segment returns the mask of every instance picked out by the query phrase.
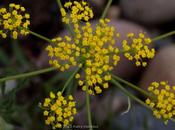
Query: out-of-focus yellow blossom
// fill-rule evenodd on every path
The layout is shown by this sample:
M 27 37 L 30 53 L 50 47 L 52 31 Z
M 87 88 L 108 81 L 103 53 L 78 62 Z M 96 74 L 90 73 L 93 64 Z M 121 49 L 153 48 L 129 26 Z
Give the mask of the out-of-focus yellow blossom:
M 43 110 L 43 115 L 44 115 L 46 119 L 45 121 L 46 125 L 51 125 L 53 129 L 62 128 L 68 126 L 72 123 L 74 119 L 74 115 L 77 113 L 77 109 L 75 107 L 76 104 L 72 95 L 66 96 L 68 97 L 63 97 L 61 92 L 59 92 L 56 94 L 55 94 L 52 92 L 50 92 L 50 97 L 45 99 L 44 103 L 42 105 Z
M 167 123 L 169 119 L 173 118 L 175 115 L 175 86 L 171 86 L 167 83 L 169 82 L 161 81 L 160 83 L 156 82 L 152 82 L 150 86 L 148 87 L 148 91 L 153 95 L 154 99 L 149 98 L 146 100 L 146 104 L 150 106 L 150 107 L 153 111 L 153 114 L 156 118 L 161 119 L 161 118 L 163 119 L 165 123 Z
M 10 33 L 10 34 L 14 39 L 18 39 L 17 38 L 19 34 L 22 35 L 26 35 L 30 32 L 28 32 L 28 27 L 30 24 L 30 20 L 29 22 L 30 16 L 30 15 L 26 13 L 25 12 L 25 8 L 17 4 L 11 3 L 10 5 L 9 3 L 9 7 L 8 11 L 6 8 L 0 8 L 0 26 L 1 30 L 0 31 L 0 36 L 1 34 L 2 38 L 6 38 L 8 33 Z
M 74 28 L 75 36 L 72 38 L 66 35 L 63 39 L 60 37 L 53 39 L 53 43 L 55 43 L 55 45 L 49 45 L 46 49 L 48 52 L 49 57 L 51 58 L 50 63 L 52 65 L 56 67 L 60 70 L 63 71 L 70 68 L 72 66 L 82 66 L 83 68 L 83 73 L 79 74 L 78 73 L 75 77 L 80 81 L 78 81 L 80 86 L 82 86 L 82 89 L 89 92 L 89 94 L 101 93 L 103 88 L 105 89 L 108 88 L 108 81 L 112 79 L 111 78 L 110 72 L 112 71 L 113 67 L 117 65 L 118 61 L 120 60 L 119 53 L 119 49 L 115 47 L 114 48 L 115 40 L 115 28 L 112 26 L 108 26 L 108 22 L 111 20 L 105 19 L 101 19 L 94 29 L 92 28 L 90 23 L 88 22 L 80 27 L 79 24 L 74 24 Z
M 135 60 L 136 67 L 137 66 L 141 66 L 145 67 L 147 64 L 146 59 L 152 59 L 154 57 L 155 53 L 155 49 L 153 48 L 149 48 L 150 43 L 152 42 L 150 38 L 145 37 L 145 34 L 143 33 L 139 33 L 136 37 L 134 33 L 129 33 L 128 32 L 127 37 L 130 40 L 123 40 L 122 43 L 124 55 L 127 59 L 131 60 Z
M 60 9 L 62 17 L 62 21 L 67 24 L 70 23 L 76 23 L 81 20 L 88 21 L 89 21 L 89 19 L 93 18 L 94 15 L 92 9 L 88 6 L 87 2 L 83 1 L 79 2 L 80 1 L 74 1 L 72 2 L 66 2 L 64 5 L 64 9 L 63 7 Z M 70 14 L 68 14 L 67 15 L 66 10 L 70 10 Z

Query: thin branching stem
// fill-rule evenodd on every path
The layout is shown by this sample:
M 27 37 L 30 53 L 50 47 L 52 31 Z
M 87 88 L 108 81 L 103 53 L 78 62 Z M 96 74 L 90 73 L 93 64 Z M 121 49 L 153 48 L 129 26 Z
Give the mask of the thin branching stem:
M 13 80 L 16 79 L 29 77 L 39 75 L 45 73 L 50 72 L 56 69 L 57 68 L 51 67 L 43 69 L 41 69 L 39 70 L 26 73 L 24 73 L 12 76 L 8 76 L 0 79 L 0 82 L 4 82 L 9 80 Z
M 120 114 L 123 115 L 129 112 L 131 108 L 131 102 L 129 96 L 128 99 L 128 105 L 127 109 L 123 112 Z
M 63 85 L 62 94 L 66 88 L 70 83 L 74 77 L 76 73 L 80 70 L 80 67 L 78 67 L 72 74 L 66 82 L 64 86 Z
M 152 39 L 153 42 L 156 41 L 166 38 L 170 36 L 175 35 L 175 30 L 170 32 L 169 32 L 156 37 Z
M 150 107 L 141 100 L 135 96 L 121 85 L 120 83 L 113 79 L 110 81 L 116 86 L 124 93 L 129 97 L 142 105 L 148 108 Z
M 89 130 L 93 130 L 92 125 L 92 119 L 91 115 L 90 102 L 90 97 L 88 91 L 86 91 L 86 104 L 87 114 L 88 118 Z
M 104 19 L 106 16 L 109 9 L 111 5 L 113 0 L 108 0 L 108 2 L 102 14 L 101 19 Z
M 39 34 L 34 32 L 30 30 L 29 29 L 29 33 L 37 37 L 50 43 L 52 43 L 52 40 Z
M 117 76 L 112 74 L 112 77 L 116 80 L 127 85 L 128 86 L 140 92 L 146 96 L 151 97 L 152 97 L 148 92 L 131 83 Z
M 72 36 L 75 36 L 74 30 L 72 28 L 69 22 L 67 25 L 66 23 L 66 26 Z M 60 9 L 64 7 L 63 6 L 60 0 L 56 0 L 58 5 Z

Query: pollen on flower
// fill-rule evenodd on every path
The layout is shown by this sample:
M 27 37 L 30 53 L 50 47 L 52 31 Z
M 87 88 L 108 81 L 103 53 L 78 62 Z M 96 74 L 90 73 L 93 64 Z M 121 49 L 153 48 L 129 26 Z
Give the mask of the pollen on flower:
M 59 37 L 52 40 L 53 44 L 47 46 L 46 50 L 48 51 L 48 55 L 50 59 L 49 63 L 55 67 L 62 71 L 64 71 L 70 68 L 71 67 L 77 67 L 81 66 L 83 71 L 83 72 L 75 75 L 75 78 L 79 80 L 78 82 L 79 84 L 82 88 L 82 90 L 87 91 L 87 89 L 90 94 L 101 93 L 103 88 L 104 89 L 108 88 L 108 81 L 111 80 L 110 72 L 114 69 L 112 68 L 117 65 L 119 60 L 120 60 L 119 53 L 119 49 L 116 47 L 114 47 L 115 41 L 115 30 L 113 26 L 109 26 L 108 24 L 110 20 L 108 19 L 101 19 L 94 29 L 92 28 L 90 23 L 86 21 L 85 25 L 74 24 L 73 28 L 76 35 L 72 38 L 68 36 L 66 36 L 63 38 Z
M 55 94 L 52 92 L 50 92 L 50 97 L 45 99 L 44 103 L 42 104 L 43 114 L 45 117 L 45 122 L 47 125 L 51 125 L 53 129 L 62 128 L 70 125 L 74 119 L 74 115 L 78 112 L 77 111 L 75 107 L 76 104 L 72 95 L 70 95 L 67 97 L 63 97 L 61 92 L 59 92 L 56 94 Z
M 146 104 L 150 106 L 150 107 L 153 111 L 153 115 L 157 118 L 159 119 L 163 119 L 165 123 L 167 123 L 169 119 L 170 119 L 175 116 L 175 86 L 171 86 L 167 83 L 169 82 L 161 81 L 160 83 L 156 82 L 152 82 L 150 86 L 148 87 L 148 91 L 153 95 L 154 99 L 150 98 L 147 98 L 146 100 Z
M 88 90 L 89 94 L 93 94 L 97 93 L 98 94 L 102 92 L 102 89 L 104 89 L 108 88 L 108 81 L 111 80 L 110 72 L 112 71 L 114 66 L 116 66 L 119 60 L 120 60 L 119 53 L 119 49 L 113 46 L 115 42 L 115 30 L 113 26 L 108 26 L 108 22 L 111 20 L 105 19 L 101 19 L 97 25 L 95 29 L 92 28 L 90 23 L 86 21 L 86 24 L 80 28 L 81 27 L 77 26 L 74 28 L 76 36 L 80 34 L 80 37 L 76 37 L 75 40 L 80 42 L 75 43 L 80 46 L 81 46 L 81 50 L 80 48 L 81 54 L 81 59 L 83 59 L 84 63 L 84 72 L 81 76 L 79 80 L 79 85 L 83 87 L 82 88 L 83 92 Z M 81 39 L 83 40 L 81 42 L 80 38 Z
M 57 68 L 61 71 L 64 71 L 68 69 L 72 66 L 76 66 L 79 65 L 78 62 L 77 56 L 78 57 L 80 56 L 76 54 L 79 53 L 80 53 L 80 47 L 75 44 L 74 44 L 70 41 L 72 40 L 71 37 L 67 36 L 63 37 L 65 38 L 58 37 L 52 40 L 52 41 L 54 45 L 48 45 L 46 48 L 47 53 L 48 51 L 48 57 L 49 55 L 50 59 L 49 63 L 53 66 Z
M 146 37 L 144 33 L 139 33 L 136 37 L 134 33 L 129 33 L 128 32 L 127 37 L 130 40 L 124 40 L 123 39 L 122 44 L 124 55 L 128 60 L 135 60 L 136 67 L 137 66 L 143 66 L 143 67 L 147 66 L 146 58 L 147 59 L 151 59 L 153 58 L 155 54 L 155 50 L 154 48 L 150 48 L 149 46 L 151 43 L 151 39 Z
M 62 37 L 64 38 L 58 37 L 52 40 L 53 44 L 48 45 L 46 49 L 50 58 L 49 63 L 53 66 L 57 68 L 61 71 L 64 71 L 72 67 L 81 67 L 82 72 L 75 75 L 75 78 L 78 79 L 78 83 L 82 88 L 83 91 L 87 91 L 91 94 L 100 94 L 103 89 L 107 89 L 109 87 L 108 83 L 111 79 L 110 73 L 113 69 L 118 63 L 120 59 L 119 53 L 119 49 L 116 47 L 114 47 L 116 35 L 118 38 L 120 35 L 113 26 L 109 26 L 108 23 L 111 21 L 108 19 L 100 19 L 98 24 L 93 28 L 90 22 L 88 22 L 90 18 L 93 18 L 93 11 L 89 7 L 87 3 L 83 1 L 82 2 L 75 1 L 71 2 L 65 2 L 64 7 L 60 9 L 62 17 L 63 22 L 67 23 L 71 22 L 73 26 L 74 35 L 73 37 L 67 36 Z M 86 21 L 81 26 L 79 22 L 77 22 L 81 20 Z M 67 14 L 66 10 L 70 10 L 70 14 Z
M 82 2 L 76 1 L 72 1 L 74 2 L 67 2 L 64 4 L 64 8 L 62 8 L 60 9 L 62 17 L 62 22 L 66 23 L 66 24 L 70 23 L 70 22 L 75 24 L 76 23 L 79 21 L 83 20 L 85 21 L 89 21 L 89 19 L 93 18 L 94 15 L 92 10 L 85 1 L 80 1 Z M 70 15 L 67 15 L 66 10 L 70 10 Z
M 7 36 L 7 34 L 9 34 L 11 35 L 13 39 L 17 39 L 18 35 L 26 35 L 30 32 L 28 32 L 28 27 L 30 24 L 30 20 L 29 22 L 30 16 L 30 15 L 26 13 L 25 12 L 25 8 L 17 4 L 11 3 L 10 5 L 9 3 L 9 7 L 8 11 L 6 8 L 0 8 L 0 26 L 1 30 L 0 31 L 0 36 L 1 34 L 2 38 L 6 38 Z

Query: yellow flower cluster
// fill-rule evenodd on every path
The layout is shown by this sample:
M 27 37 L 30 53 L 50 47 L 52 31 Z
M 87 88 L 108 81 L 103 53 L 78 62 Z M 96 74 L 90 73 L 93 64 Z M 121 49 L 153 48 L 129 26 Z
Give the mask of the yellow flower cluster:
M 3 30 L 0 30 L 0 36 L 1 34 L 2 38 L 6 38 L 8 33 L 10 33 L 13 38 L 16 39 L 17 39 L 17 38 L 19 34 L 23 35 L 27 35 L 28 33 L 28 29 L 27 31 L 29 24 L 30 26 L 30 20 L 29 22 L 30 15 L 26 13 L 25 12 L 25 8 L 19 5 L 11 3 L 10 5 L 9 3 L 9 10 L 8 10 L 5 8 L 1 8 L 0 11 L 0 28 Z
M 123 52 L 125 57 L 130 60 L 135 60 L 135 61 L 136 66 L 141 66 L 145 67 L 147 64 L 146 59 L 152 59 L 154 57 L 155 53 L 155 49 L 151 48 L 150 50 L 149 46 L 151 42 L 152 42 L 150 38 L 145 37 L 145 34 L 143 33 L 139 33 L 136 37 L 134 33 L 129 33 L 128 32 L 127 37 L 130 40 L 123 40 L 122 42 Z
M 64 4 L 64 8 L 62 8 L 60 9 L 62 17 L 62 21 L 67 24 L 71 22 L 74 23 L 76 23 L 81 20 L 87 21 L 92 18 L 93 18 L 94 14 L 93 16 L 93 11 L 91 9 L 87 4 L 88 3 L 84 1 L 78 2 L 79 1 L 74 1 L 72 2 L 67 2 Z M 66 10 L 70 10 L 70 15 L 66 13 Z
M 112 26 L 108 26 L 108 22 L 111 20 L 105 19 L 104 21 L 102 18 L 96 26 L 95 30 L 92 29 L 91 25 L 88 21 L 85 26 L 82 27 L 82 31 L 80 31 L 78 25 L 75 25 L 75 28 L 74 28 L 76 36 L 75 39 L 77 45 L 81 47 L 81 57 L 79 57 L 83 60 L 84 66 L 84 73 L 80 76 L 81 75 L 77 73 L 76 78 L 80 80 L 78 81 L 80 86 L 82 86 L 82 90 L 87 92 L 88 90 L 89 94 L 93 94 L 97 93 L 98 94 L 102 92 L 102 88 L 106 89 L 107 87 L 108 89 L 108 81 L 112 79 L 110 73 L 114 66 L 116 66 L 119 60 L 120 60 L 119 53 L 119 49 L 115 47 L 114 49 L 115 40 L 114 37 L 115 32 L 115 28 Z
M 58 37 L 52 40 L 52 43 L 53 41 L 54 45 L 48 45 L 46 49 L 48 51 L 48 55 L 50 58 L 49 63 L 55 67 L 62 71 L 64 71 L 68 69 L 72 66 L 76 66 L 79 65 L 80 67 L 81 63 L 78 63 L 78 61 L 77 57 L 81 56 L 80 55 L 80 47 L 79 47 L 75 44 L 72 43 L 72 41 L 71 37 L 67 36 L 66 35 L 63 39 L 60 37 Z
M 76 104 L 72 95 L 70 95 L 67 97 L 63 97 L 61 92 L 59 92 L 56 94 L 55 94 L 52 92 L 50 92 L 50 96 L 49 98 L 45 98 L 45 100 L 42 106 L 42 107 L 44 110 L 43 114 L 46 118 L 45 122 L 47 125 L 51 125 L 53 129 L 65 127 L 70 125 L 70 124 L 74 119 L 74 117 L 73 117 L 77 112 L 76 108 L 75 107 Z
M 70 68 L 70 66 L 80 66 L 78 67 L 84 66 L 83 70 L 84 70 L 82 74 L 76 74 L 75 78 L 79 79 L 79 84 L 85 92 L 86 91 L 88 90 L 89 94 L 101 93 L 102 92 L 102 88 L 108 88 L 108 81 L 112 79 L 111 78 L 110 72 L 113 68 L 114 65 L 115 67 L 120 59 L 119 54 L 119 49 L 115 47 L 114 49 L 115 39 L 114 40 L 115 35 L 115 28 L 112 26 L 108 26 L 108 22 L 111 20 L 105 19 L 106 20 L 101 19 L 98 24 L 94 30 L 89 22 L 86 22 L 86 24 L 79 27 L 79 24 L 74 24 L 74 27 L 75 37 L 73 38 L 66 36 L 62 39 L 63 38 L 59 37 L 53 40 L 54 45 L 49 45 L 46 49 L 50 58 L 50 64 L 56 67 L 60 70 L 63 71 Z
M 73 66 L 74 67 L 83 67 L 82 73 L 77 73 L 74 78 L 78 79 L 78 82 L 82 89 L 82 90 L 87 91 L 93 95 L 96 93 L 98 94 L 102 92 L 102 89 L 108 88 L 108 81 L 111 80 L 111 76 L 110 72 L 112 71 L 114 66 L 116 66 L 120 59 L 119 53 L 120 53 L 119 49 L 114 45 L 116 42 L 115 37 L 120 35 L 113 26 L 109 26 L 108 23 L 111 21 L 108 19 L 100 19 L 98 24 L 93 28 L 88 20 L 93 17 L 93 13 L 91 9 L 87 5 L 87 3 L 83 1 L 81 2 L 74 1 L 72 2 L 67 2 L 64 4 L 64 8 L 61 8 L 61 13 L 63 18 L 63 22 L 68 23 L 72 23 L 74 34 L 74 36 L 72 37 L 66 35 L 65 37 L 58 37 L 52 40 L 53 44 L 48 45 L 46 49 L 50 58 L 49 63 L 53 66 L 57 68 L 62 71 L 66 70 Z M 126 36 L 133 42 L 130 45 L 127 40 L 123 40 L 122 42 L 124 55 L 130 60 L 136 60 L 136 65 L 138 66 L 143 65 L 141 66 L 146 66 L 147 62 L 142 60 L 148 59 L 154 57 L 155 50 L 148 47 L 151 42 L 150 38 L 145 37 L 144 33 L 140 33 L 137 37 L 132 33 L 130 33 Z M 66 14 L 66 9 L 70 9 L 70 15 Z M 80 25 L 79 20 L 83 20 L 86 22 Z
M 148 91 L 152 93 L 152 95 L 156 98 L 154 99 L 149 98 L 146 100 L 146 104 L 150 106 L 150 107 L 153 111 L 153 115 L 157 118 L 159 119 L 162 118 L 167 124 L 168 120 L 175 116 L 175 86 L 170 86 L 167 82 L 163 81 L 159 82 L 161 83 L 155 82 L 154 82 L 148 87 Z

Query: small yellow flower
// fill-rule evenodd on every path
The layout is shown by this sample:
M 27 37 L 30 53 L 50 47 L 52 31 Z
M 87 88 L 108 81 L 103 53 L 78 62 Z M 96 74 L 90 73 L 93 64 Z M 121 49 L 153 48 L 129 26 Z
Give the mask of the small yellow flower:
M 65 17 L 66 16 L 66 12 L 64 8 L 61 8 L 60 10 L 62 17 Z
M 72 122 L 74 118 L 73 116 L 76 114 L 76 110 L 75 106 L 76 104 L 72 95 L 70 95 L 67 97 L 63 97 L 61 92 L 58 92 L 57 95 L 52 92 L 50 92 L 50 97 L 45 99 L 45 100 L 42 106 L 43 110 L 44 110 L 43 115 L 44 115 L 46 119 L 45 121 L 46 125 L 51 125 L 53 129 L 65 127 L 70 125 Z
M 55 94 L 52 92 L 50 92 L 50 98 L 53 99 L 55 98 Z
M 80 74 L 76 74 L 75 77 L 77 79 L 81 78 L 80 77 Z
M 161 119 L 163 119 L 166 124 L 170 118 L 171 119 L 174 115 L 175 117 L 175 90 L 173 89 L 175 86 L 172 86 L 172 87 L 167 83 L 169 82 L 161 81 L 160 83 L 156 82 L 152 82 L 150 86 L 148 87 L 148 91 L 153 95 L 154 99 L 150 98 L 146 99 L 146 104 L 153 110 L 153 114 L 156 118 Z

